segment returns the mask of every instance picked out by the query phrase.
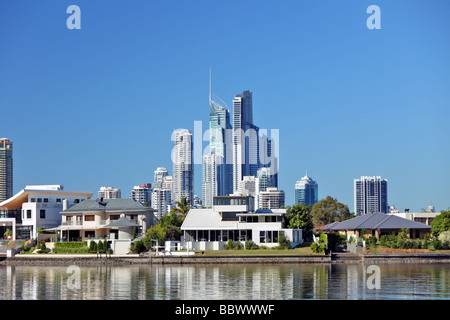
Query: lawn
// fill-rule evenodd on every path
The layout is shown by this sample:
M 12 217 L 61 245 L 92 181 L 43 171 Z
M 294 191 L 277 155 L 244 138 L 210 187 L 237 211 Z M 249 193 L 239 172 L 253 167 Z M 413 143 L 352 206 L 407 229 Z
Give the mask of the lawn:
M 249 255 L 318 255 L 312 252 L 309 246 L 305 246 L 293 249 L 285 249 L 281 250 L 277 249 L 266 249 L 244 250 L 245 249 L 239 250 L 213 250 L 197 251 L 196 253 L 197 255 L 218 256 L 226 256 Z

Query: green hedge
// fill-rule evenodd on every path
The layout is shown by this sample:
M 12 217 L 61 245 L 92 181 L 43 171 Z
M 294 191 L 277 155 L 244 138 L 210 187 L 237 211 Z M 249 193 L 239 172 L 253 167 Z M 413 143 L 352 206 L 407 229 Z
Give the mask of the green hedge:
M 56 254 L 85 254 L 89 253 L 89 249 L 86 245 L 85 247 L 75 248 L 56 248 L 58 247 L 53 248 L 52 252 Z
M 57 242 L 54 244 L 54 248 L 62 248 L 73 249 L 87 247 L 87 241 L 83 241 L 85 242 Z

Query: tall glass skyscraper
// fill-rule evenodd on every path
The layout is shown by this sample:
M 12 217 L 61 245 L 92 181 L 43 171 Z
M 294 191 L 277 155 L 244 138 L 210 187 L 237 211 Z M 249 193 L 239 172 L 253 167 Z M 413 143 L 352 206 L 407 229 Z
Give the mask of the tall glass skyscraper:
M 295 185 L 295 203 L 298 204 L 312 205 L 318 202 L 318 186 L 317 182 L 313 180 L 309 177 L 306 172 L 306 175 L 299 180 Z
M 240 183 L 244 176 L 256 176 L 259 165 L 259 128 L 253 124 L 252 95 L 251 91 L 244 91 L 243 93 L 237 94 L 233 100 L 233 169 L 233 191 L 237 191 Z
M 359 179 L 354 179 L 354 211 L 357 216 L 369 213 L 388 213 L 387 186 L 387 180 L 383 179 L 379 176 L 375 177 L 363 176 Z
M 181 200 L 181 198 L 187 198 L 189 206 L 193 204 L 194 194 L 194 173 L 193 150 L 193 137 L 192 132 L 186 129 L 178 129 L 173 132 L 172 139 L 174 142 L 174 146 L 172 151 L 173 173 L 173 201 L 177 202 Z
M 0 202 L 8 199 L 13 196 L 13 143 L 9 139 L 5 138 L 0 138 Z
M 209 107 L 209 139 L 210 143 L 203 156 L 202 171 L 202 194 L 203 206 L 208 207 L 212 207 L 212 202 L 213 196 L 224 196 L 233 192 L 232 187 L 232 164 L 231 133 L 230 114 L 225 103 L 218 97 L 212 97 L 211 86 L 211 77 L 210 80 Z

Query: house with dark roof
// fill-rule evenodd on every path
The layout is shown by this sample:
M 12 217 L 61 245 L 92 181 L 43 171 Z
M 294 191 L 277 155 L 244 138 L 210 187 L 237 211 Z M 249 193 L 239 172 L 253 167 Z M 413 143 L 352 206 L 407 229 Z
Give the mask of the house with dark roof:
M 393 215 L 381 213 L 369 213 L 357 217 L 340 222 L 334 222 L 317 229 L 318 231 L 331 232 L 337 232 L 344 235 L 355 235 L 359 238 L 361 230 L 365 230 L 365 237 L 375 236 L 379 239 L 381 235 L 388 234 L 397 234 L 404 228 L 409 229 L 409 235 L 411 239 L 422 239 L 424 235 L 430 232 L 431 227 L 428 225 Z
M 154 216 L 154 209 L 132 199 L 108 199 L 86 200 L 62 211 L 62 222 L 58 229 L 61 233 L 61 237 L 66 241 L 82 241 L 92 239 L 106 238 L 112 240 L 131 240 L 132 233 L 135 227 L 138 233 L 143 233 L 156 223 Z

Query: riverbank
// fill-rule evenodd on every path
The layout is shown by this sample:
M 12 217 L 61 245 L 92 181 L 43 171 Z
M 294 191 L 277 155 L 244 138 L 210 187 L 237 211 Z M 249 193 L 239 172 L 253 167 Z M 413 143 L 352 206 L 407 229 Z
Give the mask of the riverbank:
M 224 255 L 223 256 L 217 255 L 213 256 L 203 255 L 181 256 L 159 256 L 119 255 L 103 256 L 91 255 L 58 255 L 54 254 L 42 255 L 17 255 L 13 257 L 4 258 L 0 261 L 0 265 L 40 265 L 44 266 L 53 265 L 78 265 L 82 266 L 103 265 L 111 265 L 166 264 L 170 265 L 177 264 L 289 264 L 341 263 L 364 263 L 368 264 L 387 263 L 450 263 L 450 253 L 439 254 L 435 253 L 419 254 L 361 254 L 337 253 L 330 255 Z

